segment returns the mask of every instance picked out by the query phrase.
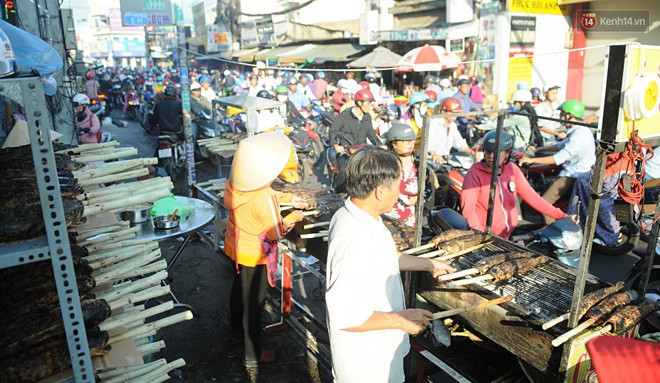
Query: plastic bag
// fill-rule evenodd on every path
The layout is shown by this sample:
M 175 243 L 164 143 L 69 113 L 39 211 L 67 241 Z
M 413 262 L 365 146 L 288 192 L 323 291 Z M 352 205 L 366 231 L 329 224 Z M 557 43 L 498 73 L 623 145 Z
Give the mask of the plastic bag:
M 19 71 L 23 71 L 28 69 L 45 78 L 48 77 L 63 67 L 63 60 L 49 44 L 37 37 L 4 21 L 0 20 L 0 29 L 6 34 L 10 41 L 14 52 L 15 58 Z

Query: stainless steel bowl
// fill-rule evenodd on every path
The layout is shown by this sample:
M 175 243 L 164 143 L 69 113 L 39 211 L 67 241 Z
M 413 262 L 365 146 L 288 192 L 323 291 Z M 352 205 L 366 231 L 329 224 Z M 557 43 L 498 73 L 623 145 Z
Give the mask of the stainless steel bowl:
M 150 218 L 154 203 L 146 203 L 130 207 L 126 210 L 119 213 L 121 220 L 128 220 L 132 224 L 142 223 L 148 221 Z
M 173 219 L 169 222 L 169 215 L 161 215 L 153 218 L 153 222 L 154 226 L 158 229 L 173 229 L 179 227 L 181 217 L 179 215 L 175 215 Z

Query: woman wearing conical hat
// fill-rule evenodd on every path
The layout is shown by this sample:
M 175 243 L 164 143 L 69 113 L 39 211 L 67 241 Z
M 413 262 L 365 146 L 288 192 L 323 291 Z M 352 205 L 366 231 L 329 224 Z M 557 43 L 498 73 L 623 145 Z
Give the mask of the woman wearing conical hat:
M 244 363 L 246 367 L 255 367 L 259 364 L 274 362 L 275 356 L 272 350 L 262 349 L 260 339 L 262 313 L 269 283 L 275 285 L 277 265 L 277 242 L 303 218 L 301 210 L 295 210 L 283 218 L 280 214 L 279 202 L 294 202 L 297 209 L 306 208 L 305 204 L 289 193 L 276 192 L 269 186 L 278 177 L 292 179 L 298 178 L 295 151 L 289 139 L 281 131 L 256 135 L 241 141 L 235 154 L 229 179 L 226 185 L 224 203 L 229 211 L 229 216 L 225 244 L 225 253 L 236 264 L 236 274 L 232 288 L 230 299 L 231 319 L 235 340 L 244 339 L 245 349 L 245 358 Z

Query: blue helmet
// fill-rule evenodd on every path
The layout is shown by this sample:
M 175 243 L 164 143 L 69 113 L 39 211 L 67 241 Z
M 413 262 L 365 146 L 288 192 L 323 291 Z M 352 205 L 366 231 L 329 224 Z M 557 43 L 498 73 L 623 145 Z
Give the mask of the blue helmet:
M 203 82 L 210 83 L 211 83 L 211 79 L 207 76 L 202 76 L 199 80 L 200 83 L 205 83 Z
M 410 98 L 409 103 L 411 106 L 417 103 L 426 102 L 430 102 L 428 95 L 422 92 L 418 92 L 413 94 Z
M 287 71 L 283 72 L 282 76 L 284 79 L 288 79 L 291 75 L 291 73 Z
M 317 73 L 317 77 L 320 78 L 324 78 L 325 76 L 325 75 L 324 71 L 320 71 Z

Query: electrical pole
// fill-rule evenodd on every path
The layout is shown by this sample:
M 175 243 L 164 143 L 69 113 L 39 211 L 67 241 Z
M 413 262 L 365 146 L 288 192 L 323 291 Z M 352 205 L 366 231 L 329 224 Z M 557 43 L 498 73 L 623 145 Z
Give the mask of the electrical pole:
M 196 182 L 194 152 L 194 144 L 192 130 L 190 111 L 189 71 L 187 65 L 187 52 L 185 48 L 185 30 L 182 4 L 182 0 L 177 0 L 175 4 L 175 8 L 177 32 L 178 56 L 179 69 L 181 84 L 180 82 L 181 97 L 183 105 L 183 122 L 185 138 L 187 178 L 188 192 L 190 196 L 192 193 L 192 185 Z
M 20 28 L 40 38 L 52 46 L 64 62 L 64 66 L 52 76 L 57 80 L 59 93 L 53 97 L 61 97 L 58 109 L 48 106 L 55 130 L 63 134 L 59 141 L 70 143 L 77 143 L 74 131 L 74 119 L 71 98 L 75 92 L 75 79 L 68 77 L 67 53 L 64 43 L 64 35 L 63 24 L 58 0 L 35 0 L 30 2 L 20 2 L 17 6 L 18 14 L 21 21 Z

